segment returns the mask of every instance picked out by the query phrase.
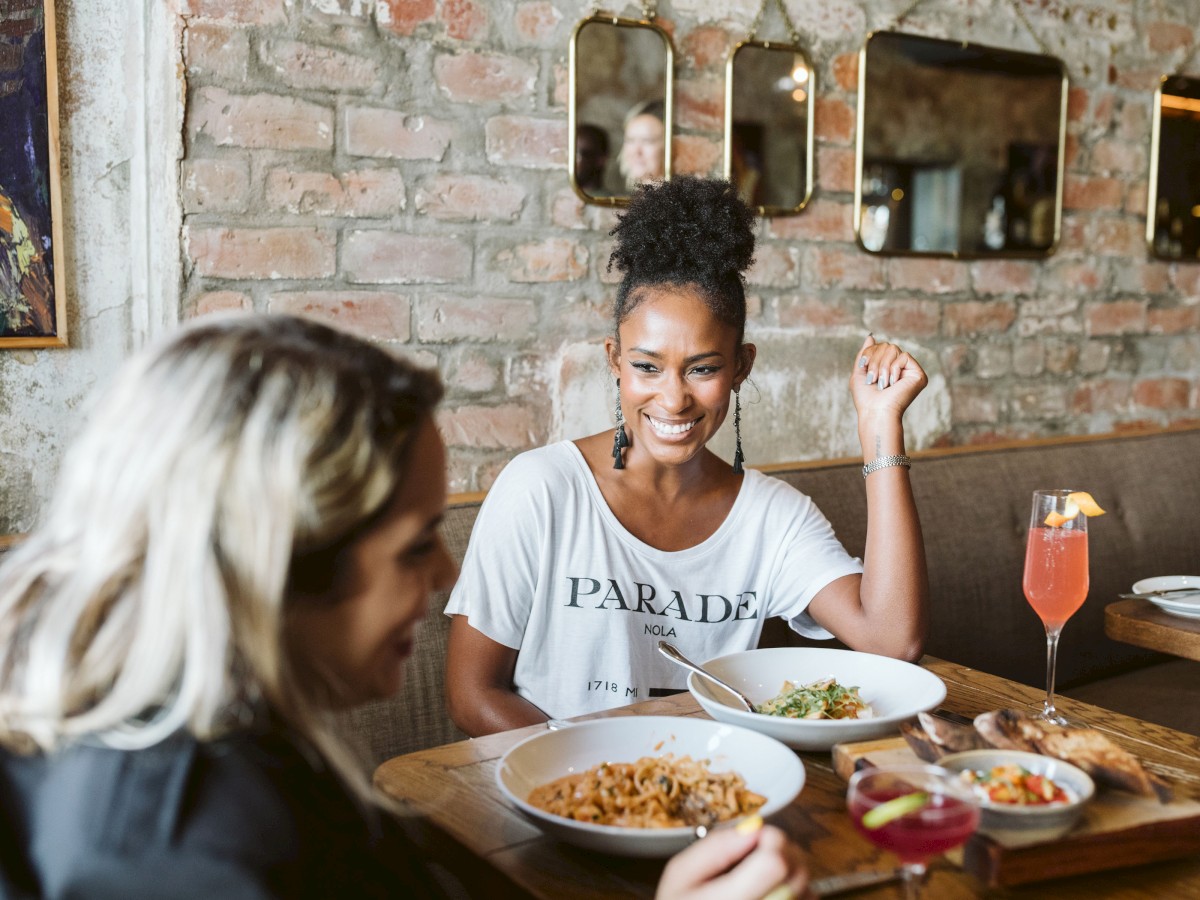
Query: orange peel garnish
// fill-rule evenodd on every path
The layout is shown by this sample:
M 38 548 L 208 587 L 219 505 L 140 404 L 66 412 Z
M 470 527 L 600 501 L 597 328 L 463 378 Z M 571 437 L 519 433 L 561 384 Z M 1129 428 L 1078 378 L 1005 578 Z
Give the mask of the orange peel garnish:
M 1058 527 L 1073 519 L 1082 512 L 1087 518 L 1102 515 L 1106 513 L 1088 492 L 1073 492 L 1068 495 L 1063 514 L 1052 511 L 1045 517 L 1044 524 L 1051 527 Z
M 1074 492 L 1068 495 L 1068 503 L 1069 505 L 1072 501 L 1085 516 L 1090 517 L 1104 515 L 1105 511 L 1100 507 L 1089 493 L 1085 492 Z

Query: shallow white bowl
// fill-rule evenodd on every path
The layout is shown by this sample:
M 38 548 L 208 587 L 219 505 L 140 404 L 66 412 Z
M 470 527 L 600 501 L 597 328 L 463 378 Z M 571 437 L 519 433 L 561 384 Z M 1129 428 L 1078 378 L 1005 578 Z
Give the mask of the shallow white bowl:
M 625 716 L 580 723 L 534 735 L 511 748 L 499 761 L 495 780 L 502 794 L 526 817 L 550 836 L 588 849 L 625 856 L 663 858 L 675 853 L 695 840 L 694 828 L 642 829 L 579 822 L 548 813 L 529 804 L 526 799 L 535 787 L 605 762 L 633 762 L 643 756 L 659 756 L 667 753 L 707 760 L 711 772 L 737 771 L 745 780 L 748 788 L 766 797 L 766 803 L 758 812 L 765 818 L 786 806 L 800 793 L 805 781 L 805 769 L 798 757 L 781 743 L 752 731 L 717 722 L 693 718 L 638 716 Z
M 1200 618 L 1200 576 L 1160 576 L 1140 580 L 1133 585 L 1133 591 L 1138 593 L 1185 588 L 1195 588 L 1196 594 L 1183 593 L 1149 598 L 1150 602 L 1166 612 L 1191 618 Z
M 702 665 L 759 704 L 779 694 L 785 680 L 807 683 L 831 676 L 846 687 L 858 687 L 860 695 L 873 709 L 872 718 L 831 720 L 804 720 L 747 712 L 730 694 L 693 672 L 688 679 L 688 688 L 707 713 L 716 719 L 760 731 L 796 749 L 812 751 L 829 750 L 834 744 L 880 737 L 897 732 L 899 724 L 939 705 L 946 696 L 946 687 L 939 677 L 921 667 L 888 657 L 845 650 L 817 648 L 765 648 L 736 653 L 709 660 Z
M 1017 764 L 1032 773 L 1046 776 L 1065 789 L 1072 798 L 1071 802 L 1041 806 L 1024 806 L 996 803 L 980 798 L 981 816 L 979 831 L 992 837 L 1011 842 L 1032 843 L 1056 839 L 1071 830 L 1077 823 L 1087 802 L 1093 797 L 1095 789 L 1092 779 L 1079 768 L 1061 760 L 1031 752 L 998 749 L 969 751 L 947 755 L 939 759 L 936 764 L 951 771 L 988 770 L 997 765 Z

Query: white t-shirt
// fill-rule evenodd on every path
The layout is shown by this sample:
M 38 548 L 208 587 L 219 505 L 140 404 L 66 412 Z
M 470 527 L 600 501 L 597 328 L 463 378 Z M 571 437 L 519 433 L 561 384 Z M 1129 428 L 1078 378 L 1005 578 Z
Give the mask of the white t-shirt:
M 861 562 L 847 553 L 812 500 L 781 480 L 747 468 L 736 502 L 716 532 L 695 547 L 678 551 L 659 551 L 631 535 L 613 515 L 576 444 L 566 441 L 518 455 L 502 472 L 482 504 L 446 614 L 465 614 L 473 627 L 500 644 L 519 650 L 514 677 L 515 691 L 552 717 L 569 717 L 686 690 L 687 672 L 658 653 L 657 642 L 665 638 L 696 662 L 756 647 L 766 617 L 783 616 L 799 634 L 817 638 L 833 637 L 804 612 L 813 596 L 832 580 L 863 571 Z

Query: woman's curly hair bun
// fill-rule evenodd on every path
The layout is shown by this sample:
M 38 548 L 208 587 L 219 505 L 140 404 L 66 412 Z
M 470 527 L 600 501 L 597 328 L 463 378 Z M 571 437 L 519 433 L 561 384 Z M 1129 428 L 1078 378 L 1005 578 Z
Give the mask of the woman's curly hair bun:
M 745 319 L 743 274 L 753 262 L 755 214 L 727 180 L 680 176 L 667 181 L 647 183 L 639 187 L 611 234 L 617 238 L 608 266 L 624 273 L 615 304 L 615 318 L 618 325 L 638 304 L 637 288 L 660 284 L 695 285 L 715 315 L 742 330 Z
M 609 264 L 641 282 L 694 281 L 700 272 L 719 279 L 744 272 L 753 261 L 755 212 L 741 200 L 732 184 L 724 180 L 681 176 L 668 181 L 644 184 L 635 192 L 625 213 L 611 232 L 618 239 Z

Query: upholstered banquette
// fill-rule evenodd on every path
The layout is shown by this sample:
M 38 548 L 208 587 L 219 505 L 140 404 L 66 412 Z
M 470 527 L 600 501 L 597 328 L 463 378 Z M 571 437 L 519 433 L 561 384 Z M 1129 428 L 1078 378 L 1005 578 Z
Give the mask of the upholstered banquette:
M 932 655 L 1039 687 L 1045 684 L 1045 641 L 1042 626 L 1023 598 L 1021 583 L 1031 492 L 1040 487 L 1067 487 L 1090 491 L 1108 513 L 1090 521 L 1091 585 L 1088 601 L 1064 628 L 1058 663 L 1058 686 L 1064 694 L 1200 735 L 1200 663 L 1171 659 L 1106 638 L 1103 608 L 1139 578 L 1164 574 L 1197 574 L 1200 567 L 1200 428 L 1162 432 L 1050 440 L 976 448 L 943 449 L 914 454 L 911 476 L 923 528 L 932 600 L 932 625 L 926 649 Z M 448 620 L 442 612 L 446 596 L 435 597 L 401 696 L 344 715 L 342 723 L 368 742 L 375 760 L 462 738 L 444 710 L 443 689 Z M 851 553 L 862 555 L 866 525 L 865 495 L 860 460 L 840 460 L 771 467 L 769 471 L 813 497 Z M 482 495 L 457 496 L 445 519 L 444 536 L 454 557 L 462 559 Z M 764 643 L 803 643 L 777 620 L 764 632 Z

